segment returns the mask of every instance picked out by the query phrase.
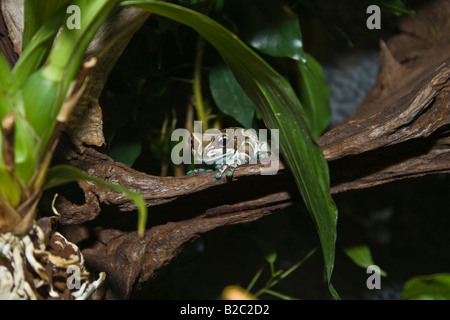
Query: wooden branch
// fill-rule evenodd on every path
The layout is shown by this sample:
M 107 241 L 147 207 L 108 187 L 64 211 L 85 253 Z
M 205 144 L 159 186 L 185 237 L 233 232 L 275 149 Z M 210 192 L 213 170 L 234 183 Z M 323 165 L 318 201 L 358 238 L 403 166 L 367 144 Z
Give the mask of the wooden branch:
M 427 174 L 445 173 L 450 171 L 449 133 L 450 117 L 450 58 L 447 58 L 398 89 L 397 94 L 374 101 L 371 108 L 367 108 L 371 114 L 362 113 L 328 132 L 318 140 L 329 163 L 332 179 L 332 191 L 336 193 L 349 190 L 369 187 L 384 183 L 406 178 L 416 177 Z M 374 113 L 376 104 L 384 108 Z M 385 100 L 392 100 L 393 96 L 398 98 L 391 102 Z
M 367 118 L 354 119 L 344 123 L 331 130 L 319 139 L 330 168 L 332 182 L 331 191 L 335 193 L 355 189 L 365 188 L 387 182 L 429 174 L 450 172 L 449 128 L 450 122 L 449 94 L 450 90 L 450 58 L 437 67 L 407 84 L 410 89 L 407 94 L 398 98 L 390 107 Z M 254 190 L 254 184 L 263 185 L 265 189 L 256 191 L 259 197 L 263 190 L 267 194 L 286 192 L 283 201 L 298 193 L 289 171 L 281 162 L 278 174 L 274 176 L 260 176 L 260 165 L 248 165 L 240 167 L 235 171 L 233 182 L 229 183 L 225 179 L 215 180 L 212 172 L 196 176 L 174 177 L 155 177 L 132 169 L 88 147 L 82 155 L 72 152 L 69 163 L 105 180 L 123 185 L 140 192 L 147 201 L 149 206 L 157 206 L 178 200 L 179 198 L 197 194 L 191 201 L 198 201 L 198 194 L 210 190 L 211 194 L 201 201 L 210 205 L 221 204 L 221 196 L 219 187 L 234 190 L 233 194 L 246 196 L 236 198 L 246 202 L 252 199 L 247 190 Z M 91 184 L 89 190 L 97 195 L 100 201 L 120 206 L 123 211 L 135 210 L 135 206 L 124 196 Z M 261 203 L 262 207 L 271 203 Z
M 350 120 L 329 131 L 319 139 L 330 167 L 333 193 L 368 187 L 401 179 L 435 173 L 444 173 L 450 171 L 449 133 L 450 117 L 449 99 L 450 59 L 448 58 L 404 85 L 401 89 L 406 93 L 399 97 L 384 109 L 369 116 Z M 172 177 L 161 178 L 148 175 L 129 168 L 92 149 L 88 149 L 80 156 L 73 153 L 69 163 L 82 169 L 97 177 L 137 190 L 144 196 L 149 206 L 157 206 L 175 201 L 182 197 L 194 195 L 191 200 L 198 203 L 199 195 L 205 194 L 202 201 L 208 209 L 222 205 L 221 193 L 223 189 L 233 189 L 234 193 L 245 197 L 233 197 L 236 204 L 241 200 L 250 205 L 252 197 L 258 197 L 262 209 L 273 202 L 292 200 L 293 194 L 297 194 L 295 186 L 289 171 L 282 164 L 276 176 L 259 176 L 260 169 L 258 165 L 249 165 L 238 168 L 231 183 L 225 179 L 217 180 L 213 178 L 213 173 L 176 178 Z M 125 197 L 96 186 L 90 186 L 89 190 L 97 195 L 100 201 L 120 206 L 123 211 L 134 210 L 134 205 Z M 254 190 L 254 184 L 265 186 L 263 190 L 257 190 L 255 196 L 247 190 Z M 278 198 L 262 196 L 279 194 Z M 203 209 L 193 215 L 199 216 Z M 220 208 L 215 210 L 220 214 Z

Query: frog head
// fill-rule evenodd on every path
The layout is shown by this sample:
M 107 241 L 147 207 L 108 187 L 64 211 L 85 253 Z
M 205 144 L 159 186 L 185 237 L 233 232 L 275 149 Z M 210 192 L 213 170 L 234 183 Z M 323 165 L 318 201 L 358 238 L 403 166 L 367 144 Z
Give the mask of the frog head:
M 199 163 L 203 162 L 207 164 L 217 163 L 215 164 L 227 163 L 239 165 L 247 163 L 252 159 L 256 158 L 258 150 L 258 138 L 255 129 L 233 128 L 229 128 L 221 130 L 215 129 L 210 129 L 203 133 L 195 132 L 191 134 L 192 153 L 194 158 L 194 163 Z

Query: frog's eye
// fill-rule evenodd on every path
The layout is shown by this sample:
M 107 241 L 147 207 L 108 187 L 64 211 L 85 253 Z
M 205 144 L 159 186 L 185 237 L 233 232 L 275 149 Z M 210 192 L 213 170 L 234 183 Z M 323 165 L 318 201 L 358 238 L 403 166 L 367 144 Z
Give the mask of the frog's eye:
M 222 136 L 221 138 L 220 136 L 218 143 L 219 141 L 219 146 L 222 147 L 226 147 L 227 143 L 227 138 L 226 136 Z

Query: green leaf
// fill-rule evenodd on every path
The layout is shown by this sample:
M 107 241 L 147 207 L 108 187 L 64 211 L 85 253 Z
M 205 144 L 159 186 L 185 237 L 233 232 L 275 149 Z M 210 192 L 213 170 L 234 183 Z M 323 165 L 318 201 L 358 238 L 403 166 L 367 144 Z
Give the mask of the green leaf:
M 318 138 L 329 125 L 331 117 L 331 111 L 329 99 L 329 86 L 325 80 L 323 70 L 321 66 L 311 55 L 305 53 L 306 59 L 306 63 L 301 62 L 297 63 L 299 70 L 299 93 L 300 99 L 304 107 L 311 129 L 314 138 Z
M 370 0 L 365 0 L 357 3 L 364 8 L 367 8 L 367 6 L 374 4 L 379 6 L 383 11 L 383 12 L 390 13 L 397 16 L 408 15 L 425 23 L 432 34 L 435 35 L 435 30 L 430 22 L 422 17 L 414 10 L 406 6 L 403 0 L 380 0 L 375 3 Z
M 20 126 L 21 123 L 19 117 L 20 113 L 23 112 L 23 100 L 13 75 L 5 58 L 0 53 L 0 123 L 7 113 L 15 113 L 15 125 L 14 129 L 15 133 L 15 143 L 21 135 Z M 3 147 L 4 139 L 2 131 L 0 129 L 0 182 L 0 196 L 5 200 L 14 208 L 19 202 L 21 198 L 21 184 L 13 174 L 9 171 L 4 162 L 3 155 Z M 17 158 L 21 156 L 20 151 L 15 157 L 14 161 L 17 163 Z M 30 146 L 22 146 L 26 149 Z M 26 136 L 32 140 L 33 135 L 30 137 Z M 19 125 L 17 125 L 17 121 L 19 121 Z
M 228 14 L 237 23 L 244 41 L 265 54 L 280 57 L 288 57 L 298 60 L 299 80 L 298 92 L 302 103 L 314 138 L 319 137 L 329 124 L 331 117 L 331 109 L 329 103 L 329 88 L 324 78 L 322 67 L 313 57 L 304 52 L 302 44 L 302 36 L 297 15 L 283 2 L 267 0 L 238 2 L 234 0 L 227 2 Z
M 40 139 L 37 154 L 38 159 L 43 156 L 44 152 L 47 148 L 47 144 L 56 125 L 56 119 L 71 84 L 79 68 L 87 47 L 99 27 L 111 10 L 117 4 L 118 0 L 100 0 L 96 1 L 82 0 L 75 0 L 70 3 L 80 8 L 80 29 L 69 29 L 64 22 L 69 17 L 66 12 L 66 6 L 62 5 L 51 18 L 44 23 L 27 47 L 23 55 L 14 69 L 23 93 L 25 105 L 25 118 Z M 48 57 L 42 68 L 38 69 L 47 53 Z M 59 35 L 53 43 L 53 38 L 58 31 Z M 54 44 L 50 52 L 47 50 Z M 54 12 L 56 7 L 49 11 Z M 37 170 L 36 167 L 29 170 Z
M 265 260 L 268 262 L 270 269 L 272 277 L 274 277 L 276 276 L 275 265 L 274 265 L 277 258 L 277 253 L 274 251 L 271 252 L 265 256 Z
M 277 253 L 274 251 L 271 252 L 265 256 L 265 260 L 270 264 L 274 264 L 277 258 Z
M 379 3 L 379 4 L 383 10 L 393 13 L 395 15 L 400 16 L 404 14 L 408 15 L 412 17 L 421 21 L 426 24 L 431 33 L 431 34 L 435 35 L 436 33 L 435 29 L 429 21 L 423 18 L 423 17 L 416 13 L 416 11 L 412 9 L 407 7 L 403 2 L 402 0 L 384 0 Z
M 63 23 L 61 31 L 57 38 L 48 58 L 46 64 L 45 72 L 46 76 L 52 79 L 59 79 L 62 83 L 62 92 L 67 92 L 69 85 L 76 73 L 84 56 L 87 47 L 97 31 L 99 26 L 105 19 L 109 13 L 120 0 L 99 0 L 95 1 L 85 0 L 75 0 L 70 3 L 80 8 L 80 29 L 70 29 Z M 65 15 L 66 19 L 70 16 Z
M 398 16 L 400 16 L 403 14 L 407 14 L 411 16 L 418 17 L 420 17 L 416 14 L 415 10 L 409 8 L 404 4 L 402 0 L 381 0 L 383 1 L 379 1 L 378 5 L 380 6 L 385 10 L 394 14 Z
M 42 69 L 41 69 L 29 76 L 22 90 L 25 104 L 25 117 L 33 128 L 38 136 L 42 138 L 46 132 L 51 131 L 56 123 L 56 116 L 60 108 L 66 95 L 61 92 L 61 82 L 57 79 L 52 79 L 44 75 Z
M 14 140 L 15 170 L 15 175 L 26 185 L 31 179 L 35 175 L 35 171 L 38 166 L 38 151 L 40 146 L 40 142 L 33 129 L 25 119 L 21 115 L 16 115 L 15 122 Z
M 22 42 L 22 48 L 25 49 L 33 37 L 43 24 L 60 8 L 64 5 L 70 1 L 68 0 L 41 0 L 37 1 L 33 0 L 25 0 L 24 5 L 24 28 Z
M 407 281 L 404 287 L 401 298 L 404 300 L 450 300 L 450 274 L 446 273 L 442 273 L 440 274 L 436 274 L 420 276 L 415 277 Z
M 242 125 L 247 128 L 251 128 L 254 115 L 255 106 L 251 100 L 247 96 L 235 78 L 229 67 L 225 64 L 218 64 L 211 69 L 209 76 L 210 89 L 215 102 L 217 106 L 223 113 L 232 117 Z
M 0 121 L 2 121 L 5 115 L 11 112 L 15 114 L 14 129 L 14 151 L 15 177 L 7 170 L 3 161 L 3 153 L 1 148 L 3 143 L 3 135 L 0 135 L 2 140 L 0 144 L 0 176 L 2 177 L 0 191 L 5 199 L 9 201 L 12 206 L 17 205 L 21 195 L 21 188 L 20 183 L 17 179 L 24 181 L 33 175 L 33 168 L 36 162 L 36 150 L 38 142 L 34 133 L 22 116 L 24 107 L 24 103 L 14 77 L 5 59 L 0 54 Z
M 372 258 L 371 252 L 368 246 L 364 245 L 353 245 L 355 246 L 350 246 L 346 247 L 343 249 L 347 256 L 357 265 L 363 268 L 367 268 L 368 266 L 373 265 L 375 264 Z M 382 276 L 387 276 L 387 274 L 384 270 L 380 270 Z
M 316 224 L 319 234 L 324 258 L 326 274 L 331 293 L 337 298 L 336 292 L 332 288 L 330 281 L 334 263 L 336 234 L 337 210 L 330 193 L 330 188 L 328 168 L 322 150 L 312 137 L 302 106 L 289 83 L 262 59 L 232 33 L 218 23 L 206 16 L 191 10 L 165 2 L 136 0 L 122 2 L 123 5 L 132 5 L 183 23 L 193 28 L 216 48 L 224 60 L 229 66 L 238 81 L 248 96 L 255 104 L 261 114 L 266 125 L 270 129 L 278 129 L 280 138 L 280 148 L 293 174 L 304 201 Z
M 16 80 L 5 58 L 0 53 L 0 118 L 0 122 L 6 114 L 10 112 L 23 112 L 23 104 L 22 97 L 19 90 Z
M 137 207 L 138 211 L 138 232 L 141 237 L 145 229 L 147 218 L 147 208 L 144 200 L 140 194 L 124 187 L 89 175 L 85 172 L 77 168 L 66 165 L 57 165 L 49 169 L 46 176 L 46 180 L 43 187 L 43 190 L 49 189 L 53 187 L 72 182 L 83 180 L 91 181 L 117 192 L 123 194 L 133 201 Z
M 34 35 L 32 39 L 24 48 L 22 55 L 18 60 L 13 70 L 17 83 L 21 88 L 30 75 L 40 67 L 50 51 L 55 37 L 59 31 L 62 24 L 65 20 L 65 8 L 62 7 L 49 19 L 44 23 Z M 38 3 L 38 2 L 30 0 L 31 3 Z
M 115 161 L 123 163 L 128 166 L 132 166 L 141 153 L 142 149 L 141 141 L 138 138 L 136 133 L 131 130 L 127 127 L 126 127 L 121 130 L 120 134 L 116 134 L 111 144 L 110 155 Z
M 0 197 L 13 207 L 13 208 L 17 206 L 20 202 L 22 193 L 21 186 L 18 180 L 12 175 L 4 167 L 0 169 L 0 182 L 1 180 L 0 189 Z
M 241 38 L 248 44 L 266 54 L 278 57 L 288 57 L 302 61 L 304 60 L 303 41 L 299 23 L 297 16 L 290 8 L 287 4 L 280 1 L 266 0 L 250 1 L 252 0 L 242 1 L 233 0 L 226 2 L 227 14 L 237 25 L 239 29 Z
M 26 105 L 29 115 L 28 119 L 39 135 L 43 133 L 42 128 L 52 128 L 51 123 L 56 121 L 56 116 L 69 88 L 70 84 L 74 78 L 79 68 L 87 47 L 99 27 L 118 0 L 111 1 L 105 0 L 92 1 L 84 0 L 76 0 L 71 2 L 80 8 L 80 29 L 69 29 L 64 22 L 69 16 L 65 13 L 66 7 L 62 6 L 60 10 L 64 9 L 64 13 L 58 11 L 56 15 L 47 21 L 38 32 L 35 38 L 30 44 L 31 49 L 35 49 L 33 45 L 35 41 L 38 48 L 48 48 L 48 42 L 53 38 L 55 30 L 59 31 L 57 26 L 62 26 L 60 33 L 56 39 L 43 68 L 30 75 L 31 67 L 18 70 L 22 77 L 26 76 L 24 88 L 24 96 L 30 96 L 30 100 L 34 100 L 35 95 L 42 94 L 47 101 L 38 106 L 30 103 Z M 29 55 L 33 57 L 37 55 L 41 58 L 44 52 L 34 53 L 30 51 Z M 46 122 L 43 118 L 49 119 Z

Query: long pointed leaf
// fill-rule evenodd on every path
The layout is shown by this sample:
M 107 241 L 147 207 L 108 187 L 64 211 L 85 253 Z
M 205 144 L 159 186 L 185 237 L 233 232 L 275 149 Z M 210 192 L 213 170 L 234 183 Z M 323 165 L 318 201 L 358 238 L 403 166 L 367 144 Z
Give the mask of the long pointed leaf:
M 56 124 L 56 118 L 58 114 L 72 82 L 79 68 L 87 47 L 100 25 L 119 0 L 98 0 L 94 1 L 84 0 L 75 0 L 70 3 L 80 8 L 80 29 L 69 29 L 64 22 L 68 17 L 65 12 L 66 6 L 62 5 L 50 19 L 39 30 L 31 41 L 14 69 L 23 93 L 25 111 L 24 116 L 40 140 L 37 155 L 38 159 L 42 157 Z M 48 57 L 43 67 L 39 68 L 43 60 L 48 53 Z M 31 177 L 27 175 L 24 182 L 28 183 Z M 53 43 L 53 39 L 59 30 L 58 36 Z M 48 52 L 50 45 L 53 44 L 52 50 Z M 36 166 L 29 170 L 37 170 Z M 57 10 L 53 7 L 51 11 Z
M 289 83 L 233 34 L 213 20 L 206 16 L 180 6 L 158 1 L 135 1 L 123 1 L 122 5 L 132 5 L 169 18 L 185 24 L 193 28 L 216 48 L 235 75 L 237 79 L 249 97 L 255 104 L 263 116 L 263 120 L 269 129 L 280 129 L 280 148 L 294 176 L 305 203 L 315 221 L 318 231 L 324 257 L 326 273 L 331 293 L 336 296 L 335 292 L 331 285 L 330 280 L 334 264 L 336 234 L 337 210 L 330 194 L 328 167 L 321 149 L 313 139 L 301 105 Z
M 33 37 L 39 29 L 58 9 L 70 0 L 61 0 L 57 1 L 53 0 L 41 0 L 37 1 L 33 0 L 25 0 L 24 5 L 24 28 L 22 42 L 22 48 L 25 49 Z
M 233 74 L 227 65 L 223 63 L 214 66 L 209 73 L 209 80 L 211 93 L 217 106 L 223 113 L 232 117 L 242 125 L 243 127 L 250 128 L 254 117 L 255 107 L 252 101 L 247 96 L 235 78 Z
M 304 62 L 299 62 L 297 63 L 299 70 L 299 94 L 311 126 L 311 130 L 314 138 L 318 138 L 328 126 L 331 118 L 331 110 L 329 100 L 329 87 L 324 78 L 323 70 L 320 64 L 310 55 L 305 53 L 306 58 Z
M 80 63 L 84 56 L 86 48 L 94 36 L 101 24 L 113 8 L 115 7 L 119 0 L 98 0 L 94 1 L 88 0 L 75 0 L 71 3 L 80 8 L 80 29 L 68 29 L 64 23 L 60 34 L 57 39 L 47 61 L 48 67 L 45 72 L 50 77 L 55 77 L 63 82 L 63 92 L 66 92 L 80 65 Z
M 11 113 L 15 114 L 16 123 L 14 127 L 16 138 L 19 130 L 17 124 L 20 112 L 23 112 L 23 101 L 14 77 L 10 69 L 8 64 L 2 54 L 0 54 L 0 122 L 2 122 L 6 114 Z M 3 148 L 4 138 L 2 133 L 0 130 L 0 181 L 2 182 L 0 185 L 0 195 L 12 205 L 13 207 L 17 205 L 21 197 L 21 187 L 20 183 L 13 174 L 9 171 L 4 162 Z M 21 156 L 20 152 L 15 155 L 15 160 Z M 33 136 L 26 136 L 32 140 Z
M 236 24 L 242 39 L 251 46 L 259 51 L 272 56 L 283 57 L 290 57 L 302 63 L 305 59 L 305 53 L 303 49 L 303 38 L 301 33 L 299 21 L 297 16 L 286 3 L 281 1 L 265 0 L 249 0 L 245 1 L 235 0 L 226 0 L 225 13 Z
M 32 40 L 24 48 L 22 55 L 19 59 L 14 67 L 13 72 L 16 78 L 18 85 L 22 87 L 31 74 L 37 70 L 40 67 L 50 51 L 55 37 L 59 31 L 65 17 L 63 8 L 60 8 L 51 18 L 46 21 L 34 35 Z
M 401 297 L 402 300 L 450 300 L 450 273 L 436 273 L 438 274 L 425 275 L 417 276 L 410 279 L 405 283 Z
M 357 265 L 363 268 L 366 268 L 370 266 L 375 264 L 373 260 L 371 252 L 368 246 L 366 245 L 360 244 L 362 245 L 350 245 L 343 248 L 343 250 L 348 257 Z M 387 273 L 383 270 L 380 269 L 380 273 L 383 277 L 387 276 Z
M 138 209 L 138 234 L 142 236 L 145 229 L 147 218 L 147 208 L 144 200 L 141 195 L 124 187 L 89 175 L 85 172 L 77 168 L 66 165 L 57 165 L 49 169 L 47 173 L 46 180 L 43 187 L 44 190 L 64 184 L 77 181 L 84 180 L 91 181 L 125 195 L 132 201 L 134 202 Z
M 15 124 L 14 142 L 15 164 L 15 174 L 24 183 L 28 182 L 35 174 L 35 170 L 38 166 L 38 153 L 40 142 L 33 129 L 26 120 L 20 115 L 16 115 Z
M 6 60 L 2 54 L 0 54 L 0 118 L 0 122 L 6 114 L 10 112 L 23 111 L 23 103 L 16 80 Z

